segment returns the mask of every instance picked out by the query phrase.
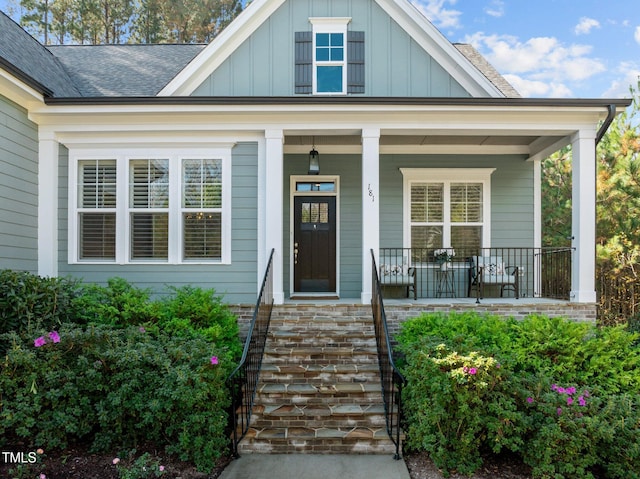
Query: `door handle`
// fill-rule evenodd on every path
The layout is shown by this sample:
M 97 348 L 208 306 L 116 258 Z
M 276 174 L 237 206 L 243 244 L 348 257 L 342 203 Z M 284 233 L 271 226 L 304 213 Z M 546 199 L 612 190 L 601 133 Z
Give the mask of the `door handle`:
M 298 251 L 298 242 L 294 243 L 294 264 L 297 264 Z

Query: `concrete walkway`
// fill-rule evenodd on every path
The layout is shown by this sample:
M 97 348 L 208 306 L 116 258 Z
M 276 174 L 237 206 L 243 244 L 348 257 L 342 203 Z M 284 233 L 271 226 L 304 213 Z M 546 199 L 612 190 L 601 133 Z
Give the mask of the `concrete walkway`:
M 391 455 L 322 455 L 300 454 L 274 455 L 270 454 L 246 454 L 231 462 L 223 472 L 219 479 L 369 479 L 409 479 L 410 477 L 404 460 L 394 460 Z

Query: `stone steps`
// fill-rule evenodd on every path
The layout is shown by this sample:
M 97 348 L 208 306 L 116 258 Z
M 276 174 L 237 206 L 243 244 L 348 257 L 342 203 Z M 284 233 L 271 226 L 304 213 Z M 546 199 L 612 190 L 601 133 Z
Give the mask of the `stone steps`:
M 387 434 L 373 324 L 369 311 L 358 310 L 300 307 L 288 305 L 274 308 L 249 430 L 239 445 L 239 453 L 387 454 L 395 454 L 395 447 Z

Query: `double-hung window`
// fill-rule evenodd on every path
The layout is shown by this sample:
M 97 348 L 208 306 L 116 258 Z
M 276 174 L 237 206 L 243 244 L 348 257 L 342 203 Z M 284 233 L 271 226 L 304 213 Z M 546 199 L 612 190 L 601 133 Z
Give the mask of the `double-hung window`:
M 222 178 L 222 161 L 218 159 L 184 159 L 182 165 L 182 201 L 183 241 L 183 256 L 185 260 L 212 259 L 220 259 L 222 255 L 222 210 L 223 202 L 222 193 L 223 189 Z
M 70 241 L 69 262 L 160 263 L 177 264 L 181 263 L 206 262 L 229 263 L 231 254 L 231 198 L 230 149 L 222 148 L 215 154 L 199 150 L 197 155 L 184 152 L 143 157 L 128 155 L 126 151 L 109 159 L 85 159 L 94 156 L 95 152 L 72 152 L 70 168 L 70 184 L 75 185 L 70 196 L 71 220 L 69 224 Z
M 349 18 L 310 18 L 313 28 L 313 94 L 347 94 L 347 25 L 350 20 Z
M 457 252 L 471 254 L 489 246 L 490 238 L 490 176 L 494 169 L 401 169 L 404 179 L 404 217 L 405 245 L 413 249 L 424 248 L 434 249 L 445 248 L 452 248 Z
M 131 260 L 168 260 L 169 208 L 170 203 L 169 192 L 169 159 L 137 159 L 129 161 L 129 206 L 130 256 Z
M 117 166 L 115 160 L 106 159 L 80 160 L 77 165 L 78 179 L 75 190 L 77 195 L 77 226 L 78 230 L 77 255 L 80 260 L 114 261 L 116 256 L 116 208 L 117 204 L 116 189 Z

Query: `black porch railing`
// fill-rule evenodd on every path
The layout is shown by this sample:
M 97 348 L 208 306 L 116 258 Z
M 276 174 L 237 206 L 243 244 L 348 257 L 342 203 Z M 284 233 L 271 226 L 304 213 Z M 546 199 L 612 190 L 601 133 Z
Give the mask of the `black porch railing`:
M 271 250 L 263 281 L 247 336 L 242 356 L 239 364 L 226 381 L 232 396 L 232 453 L 234 457 L 238 457 L 238 444 L 248 430 L 267 336 L 273 307 L 273 281 L 272 266 L 274 250 Z
M 534 298 L 548 298 L 569 300 L 571 281 L 572 248 L 520 248 L 497 247 L 469 250 L 456 250 L 444 248 L 380 248 L 378 276 L 386 298 L 462 298 L 469 297 L 479 299 L 487 297 Z M 481 272 L 485 282 L 477 276 Z
M 406 381 L 395 365 L 393 357 L 393 352 L 389 335 L 383 301 L 381 286 L 378 275 L 374 251 L 371 249 L 372 261 L 372 308 L 376 339 L 384 403 L 387 433 L 395 445 L 396 449 L 394 459 L 400 459 L 400 446 L 402 407 L 402 391 Z

